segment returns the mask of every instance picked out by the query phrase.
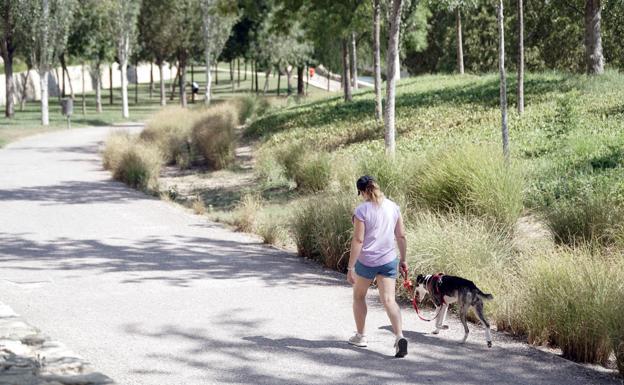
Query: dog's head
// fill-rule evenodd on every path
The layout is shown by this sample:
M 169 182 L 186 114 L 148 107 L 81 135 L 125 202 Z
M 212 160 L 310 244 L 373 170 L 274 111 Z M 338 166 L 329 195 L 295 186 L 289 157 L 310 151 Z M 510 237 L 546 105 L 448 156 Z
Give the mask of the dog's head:
M 417 302 L 421 302 L 425 297 L 427 293 L 426 284 L 426 276 L 419 274 L 416 278 L 414 290 L 415 296 Z

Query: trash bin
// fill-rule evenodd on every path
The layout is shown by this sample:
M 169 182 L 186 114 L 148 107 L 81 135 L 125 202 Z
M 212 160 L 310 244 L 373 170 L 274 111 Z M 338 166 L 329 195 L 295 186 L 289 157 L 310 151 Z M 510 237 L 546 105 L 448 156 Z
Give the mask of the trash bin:
M 61 100 L 62 114 L 62 115 L 68 117 L 68 118 L 72 115 L 73 111 L 73 99 L 71 98 L 64 98 Z

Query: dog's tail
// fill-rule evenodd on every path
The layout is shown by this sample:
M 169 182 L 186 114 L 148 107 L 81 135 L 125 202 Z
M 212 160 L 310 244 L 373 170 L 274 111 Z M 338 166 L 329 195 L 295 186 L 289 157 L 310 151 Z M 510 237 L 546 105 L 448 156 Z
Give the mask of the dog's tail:
M 487 294 L 482 292 L 481 290 L 477 288 L 477 295 L 484 300 L 493 300 L 494 298 L 492 294 Z

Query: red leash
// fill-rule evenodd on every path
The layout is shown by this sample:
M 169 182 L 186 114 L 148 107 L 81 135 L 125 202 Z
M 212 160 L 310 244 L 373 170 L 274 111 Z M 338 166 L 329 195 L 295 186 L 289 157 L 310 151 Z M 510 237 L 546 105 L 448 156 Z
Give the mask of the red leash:
M 439 315 L 440 312 L 442 308 L 442 306 L 439 307 L 435 315 L 435 316 L 430 319 L 424 318 L 420 313 L 414 291 L 414 288 L 412 282 L 407 277 L 407 271 L 404 276 L 404 280 L 403 285 L 410 293 L 412 297 L 412 303 L 413 307 L 415 310 L 418 317 L 422 320 L 428 322 L 435 320 Z

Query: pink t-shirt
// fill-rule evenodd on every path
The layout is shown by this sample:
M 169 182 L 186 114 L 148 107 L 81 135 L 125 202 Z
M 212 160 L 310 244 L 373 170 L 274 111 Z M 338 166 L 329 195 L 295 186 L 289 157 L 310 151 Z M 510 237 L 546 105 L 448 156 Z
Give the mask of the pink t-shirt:
M 363 247 L 358 259 L 363 265 L 370 267 L 380 266 L 391 262 L 397 258 L 394 229 L 400 216 L 400 209 L 398 205 L 385 197 L 380 205 L 368 201 L 358 205 L 354 212 L 354 217 L 363 222 L 365 227 Z

